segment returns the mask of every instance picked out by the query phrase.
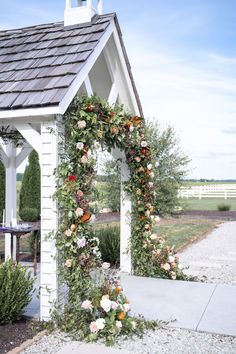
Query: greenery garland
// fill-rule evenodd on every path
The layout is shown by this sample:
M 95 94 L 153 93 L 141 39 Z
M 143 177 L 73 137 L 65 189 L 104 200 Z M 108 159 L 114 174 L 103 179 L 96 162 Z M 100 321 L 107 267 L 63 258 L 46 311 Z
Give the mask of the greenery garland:
M 68 289 L 68 300 L 65 305 L 63 316 L 58 317 L 58 325 L 64 330 L 69 331 L 89 340 L 95 340 L 100 337 L 106 337 L 106 344 L 112 344 L 117 335 L 138 332 L 146 327 L 154 327 L 154 322 L 144 322 L 139 319 L 135 320 L 128 315 L 130 308 L 128 301 L 123 293 L 119 283 L 108 276 L 108 263 L 101 263 L 98 240 L 91 235 L 91 223 L 94 219 L 89 207 L 89 203 L 95 191 L 94 181 L 96 161 L 95 157 L 98 146 L 106 147 L 108 151 L 116 147 L 124 151 L 126 156 L 130 171 L 130 178 L 125 187 L 132 200 L 132 213 L 131 217 L 132 233 L 130 243 L 133 273 L 137 275 L 162 277 L 175 279 L 183 277 L 177 258 L 172 251 L 157 234 L 152 232 L 152 226 L 159 218 L 153 215 L 153 200 L 154 186 L 153 179 L 158 163 L 152 162 L 152 152 L 148 143 L 145 139 L 144 119 L 125 112 L 122 106 L 110 107 L 107 102 L 102 102 L 97 96 L 89 97 L 76 97 L 65 116 L 65 144 L 60 164 L 57 169 L 58 187 L 55 196 L 62 214 L 61 224 L 56 235 L 56 243 L 61 259 L 60 274 Z

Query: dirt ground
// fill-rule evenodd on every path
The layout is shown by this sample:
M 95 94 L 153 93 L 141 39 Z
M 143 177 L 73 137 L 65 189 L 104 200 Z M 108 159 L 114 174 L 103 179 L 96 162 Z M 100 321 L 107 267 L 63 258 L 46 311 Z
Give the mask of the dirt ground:
M 39 332 L 43 329 L 43 328 L 42 324 L 24 319 L 21 320 L 16 322 L 12 324 L 0 325 L 0 354 L 3 354 L 16 347 L 23 343 L 25 341 L 32 338 Z

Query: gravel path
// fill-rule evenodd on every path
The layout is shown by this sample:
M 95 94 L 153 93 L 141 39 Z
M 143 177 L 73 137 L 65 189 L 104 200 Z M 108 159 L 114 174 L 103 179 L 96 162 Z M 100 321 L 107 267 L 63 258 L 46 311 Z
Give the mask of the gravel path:
M 186 266 L 190 265 L 187 273 L 201 277 L 206 276 L 208 282 L 233 284 L 236 285 L 236 221 L 231 221 L 220 225 L 220 226 L 204 239 L 197 243 L 190 246 L 186 250 L 179 254 L 181 263 Z M 125 349 L 134 354 L 203 354 L 236 354 L 236 337 L 211 334 L 173 328 L 164 328 L 154 331 L 150 331 L 145 334 L 143 338 L 137 338 L 119 341 L 116 347 Z M 37 343 L 20 354 L 55 354 L 71 340 L 59 331 L 51 335 L 43 338 Z
M 220 283 L 236 285 L 236 221 L 230 221 L 222 224 L 204 239 L 190 246 L 179 254 L 180 262 L 185 266 L 189 266 L 189 270 L 184 271 L 188 274 L 195 275 L 201 278 L 206 277 L 206 282 Z
M 114 348 L 118 348 L 125 349 L 131 353 L 136 354 L 206 354 L 236 354 L 236 337 L 209 334 L 178 329 L 163 328 L 158 330 L 146 333 L 143 338 L 136 338 L 125 340 L 120 340 Z M 59 332 L 41 339 L 38 343 L 24 351 L 20 354 L 55 354 L 71 340 Z

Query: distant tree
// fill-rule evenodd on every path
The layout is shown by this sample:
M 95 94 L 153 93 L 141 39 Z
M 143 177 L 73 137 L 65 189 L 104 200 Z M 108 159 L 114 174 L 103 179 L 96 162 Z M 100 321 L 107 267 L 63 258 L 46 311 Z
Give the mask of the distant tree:
M 186 176 L 189 171 L 188 167 L 190 160 L 186 154 L 181 150 L 179 138 L 174 128 L 169 125 L 163 128 L 158 122 L 147 122 L 146 127 L 146 133 L 154 155 L 159 164 L 157 170 L 155 182 L 155 211 L 160 214 L 169 214 L 175 211 L 179 207 L 181 202 L 178 196 L 178 192 L 183 183 Z
M 106 160 L 105 165 L 104 172 L 106 177 L 106 181 L 104 185 L 103 197 L 106 207 L 110 208 L 113 212 L 117 212 L 120 211 L 120 168 L 118 164 L 117 164 L 115 160 Z
M 39 160 L 37 152 L 33 150 L 29 156 L 29 162 L 25 169 L 22 181 L 22 184 L 20 193 L 19 214 L 22 220 L 31 221 L 35 220 L 40 219 L 40 169 Z
M 162 215 L 165 214 L 171 214 L 180 206 L 181 202 L 178 196 L 179 189 L 184 182 L 188 169 L 188 165 L 190 161 L 186 154 L 180 149 L 180 141 L 174 128 L 170 126 L 164 128 L 157 122 L 147 122 L 146 127 L 146 134 L 154 156 L 159 165 L 156 171 L 155 186 L 155 199 L 154 204 L 155 212 Z M 120 171 L 119 167 L 114 160 L 105 162 L 105 172 L 109 181 L 105 185 L 105 193 L 106 205 L 110 207 L 113 211 L 118 211 L 120 208 Z M 153 161 L 153 166 L 155 162 Z
M 2 222 L 3 211 L 5 208 L 5 168 L 2 162 L 0 160 L 0 222 Z

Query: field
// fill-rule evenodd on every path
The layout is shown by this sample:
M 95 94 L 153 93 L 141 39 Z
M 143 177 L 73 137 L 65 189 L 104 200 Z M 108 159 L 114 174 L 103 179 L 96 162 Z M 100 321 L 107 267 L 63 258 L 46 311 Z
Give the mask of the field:
M 195 198 L 191 198 L 187 199 L 183 198 L 183 205 L 186 210 L 218 210 L 217 207 L 218 205 L 223 204 L 230 205 L 230 211 L 236 211 L 236 198 L 227 199 L 221 198 L 205 198 L 201 199 Z
M 161 237 L 165 238 L 169 246 L 174 246 L 176 251 L 177 251 L 183 248 L 187 245 L 201 238 L 208 233 L 214 229 L 220 222 L 216 220 L 200 219 L 191 219 L 182 217 L 174 218 L 171 217 L 167 218 L 162 218 L 160 224 L 154 229 Z M 29 241 L 29 236 L 22 236 L 20 244 L 20 248 L 21 252 L 30 252 Z M 98 222 L 94 227 L 98 229 L 104 227 L 119 225 L 119 221 L 113 221 L 104 223 Z M 4 250 L 4 240 L 0 238 L 0 254 L 3 254 Z

